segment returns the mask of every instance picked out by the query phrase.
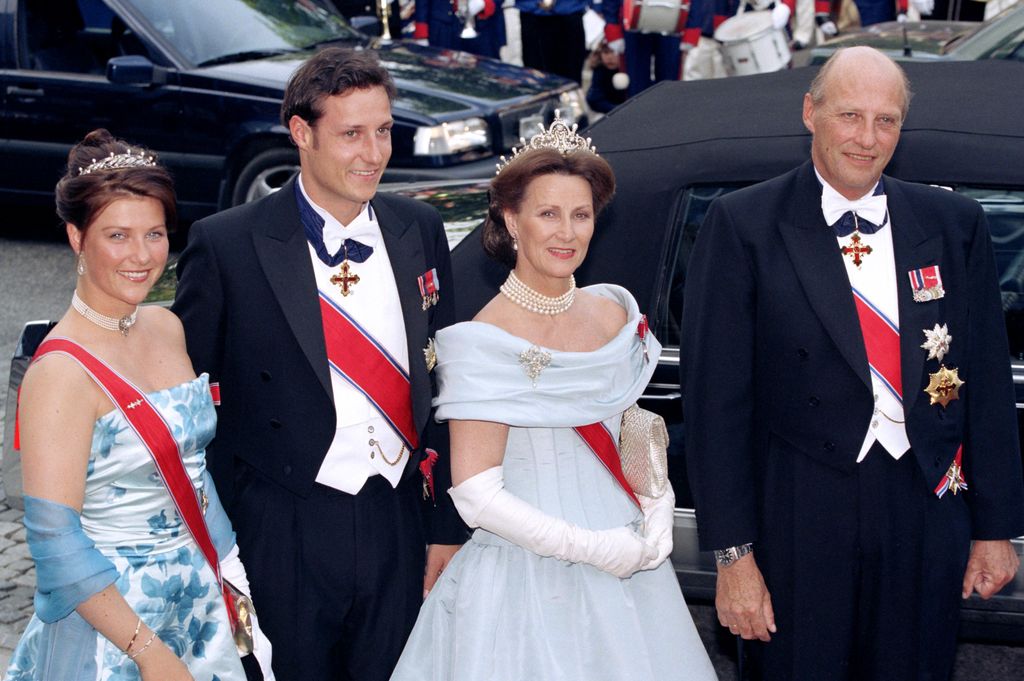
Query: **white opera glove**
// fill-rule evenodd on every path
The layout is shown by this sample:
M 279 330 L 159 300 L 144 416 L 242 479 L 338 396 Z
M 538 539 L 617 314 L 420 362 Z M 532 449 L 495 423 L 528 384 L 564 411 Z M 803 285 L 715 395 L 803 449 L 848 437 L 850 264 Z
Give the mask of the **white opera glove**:
M 781 29 L 788 25 L 791 13 L 790 8 L 785 4 L 781 2 L 777 2 L 771 11 L 772 24 L 774 28 Z
M 276 681 L 271 667 L 272 651 L 272 644 L 260 629 L 254 604 L 250 615 L 253 633 L 253 654 L 256 658 L 259 665 L 265 681 Z M 220 560 L 221 577 L 245 595 L 251 599 L 251 592 L 245 569 L 239 557 L 239 551 L 236 543 L 224 559 Z
M 484 0 L 468 0 L 468 9 L 470 16 L 475 16 L 485 9 L 485 4 Z
M 922 15 L 931 15 L 934 9 L 934 0 L 910 0 L 913 7 Z
M 645 520 L 644 535 L 645 540 L 657 549 L 657 554 L 639 569 L 644 570 L 657 568 L 671 554 L 673 547 L 673 540 L 675 497 L 671 484 L 668 484 L 666 491 L 661 497 L 653 498 L 638 495 Z
M 461 517 L 471 527 L 480 527 L 539 555 L 579 563 L 586 563 L 620 578 L 629 577 L 657 554 L 656 549 L 628 527 L 621 527 L 605 530 L 587 530 L 565 520 L 547 514 L 505 490 L 502 466 L 495 466 L 475 475 L 448 491 Z

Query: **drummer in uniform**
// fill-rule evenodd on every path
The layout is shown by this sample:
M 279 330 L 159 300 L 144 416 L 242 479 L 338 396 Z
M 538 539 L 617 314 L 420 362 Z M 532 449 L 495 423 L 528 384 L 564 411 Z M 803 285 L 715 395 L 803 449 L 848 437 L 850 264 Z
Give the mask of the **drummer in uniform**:
M 608 46 L 621 56 L 624 52 L 626 71 L 629 78 L 628 96 L 632 97 L 654 84 L 666 80 L 679 80 L 681 75 L 682 51 L 681 33 L 687 21 L 688 10 L 681 0 L 671 0 L 675 8 L 650 7 L 642 3 L 640 9 L 640 26 L 633 25 L 629 18 L 623 16 L 624 8 L 623 0 L 604 0 L 602 4 L 602 15 L 606 22 L 604 30 Z

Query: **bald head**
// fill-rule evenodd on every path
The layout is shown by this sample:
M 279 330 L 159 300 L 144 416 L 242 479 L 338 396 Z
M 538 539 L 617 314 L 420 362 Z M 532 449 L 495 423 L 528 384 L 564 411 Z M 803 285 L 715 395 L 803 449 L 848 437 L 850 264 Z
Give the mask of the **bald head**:
M 909 82 L 903 69 L 893 60 L 876 49 L 864 46 L 856 46 L 838 49 L 821 68 L 811 83 L 808 92 L 814 104 L 820 105 L 828 94 L 829 85 L 838 80 L 849 81 L 854 79 L 885 86 L 895 85 L 901 91 L 902 117 L 906 119 L 912 94 Z
M 803 122 L 812 135 L 811 154 L 816 170 L 831 187 L 853 201 L 870 193 L 877 183 L 895 150 L 908 106 L 910 94 L 905 74 L 893 61 L 877 51 L 867 47 L 855 47 L 838 51 L 820 71 L 804 98 Z

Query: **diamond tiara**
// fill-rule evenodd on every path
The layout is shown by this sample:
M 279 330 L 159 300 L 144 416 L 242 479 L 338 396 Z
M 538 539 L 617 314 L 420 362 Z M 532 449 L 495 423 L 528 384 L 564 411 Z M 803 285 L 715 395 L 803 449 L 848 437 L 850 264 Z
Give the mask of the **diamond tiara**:
M 115 154 L 112 152 L 106 157 L 100 160 L 92 159 L 92 162 L 87 166 L 80 168 L 78 174 L 80 176 L 89 174 L 97 171 L 139 167 L 151 167 L 157 165 L 153 156 L 147 156 L 141 151 L 134 155 L 129 147 L 125 153 L 119 154 Z
M 538 124 L 541 132 L 535 135 L 527 142 L 525 138 L 520 138 L 521 146 L 513 149 L 510 157 L 500 156 L 500 163 L 496 164 L 498 174 L 518 157 L 520 153 L 532 150 L 543 149 L 554 149 L 564 155 L 579 151 L 588 152 L 597 155 L 597 150 L 591 143 L 591 138 L 584 138 L 577 134 L 578 125 L 574 123 L 571 128 L 560 118 L 560 114 L 556 109 L 555 118 L 546 130 L 542 122 Z

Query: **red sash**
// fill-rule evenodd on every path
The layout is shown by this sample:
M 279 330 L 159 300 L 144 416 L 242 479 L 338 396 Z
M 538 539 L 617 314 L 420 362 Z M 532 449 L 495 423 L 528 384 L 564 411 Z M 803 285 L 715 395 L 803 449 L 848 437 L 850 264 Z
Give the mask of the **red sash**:
M 854 298 L 863 336 L 870 369 L 898 399 L 902 400 L 902 383 L 900 363 L 900 337 L 898 329 L 876 308 L 855 289 L 853 289 Z
M 618 448 L 607 428 L 600 422 L 587 425 L 575 427 L 574 429 L 615 479 L 633 502 L 640 506 L 640 501 L 624 477 L 619 456 Z
M 410 380 L 403 368 L 382 346 L 339 307 L 320 292 L 320 302 L 328 360 L 331 368 L 363 394 L 405 443 L 411 452 L 418 447 L 418 434 L 413 418 Z
M 232 598 L 221 578 L 219 560 L 194 488 L 182 461 L 180 451 L 167 423 L 143 392 L 77 343 L 64 338 L 54 338 L 42 342 L 33 358 L 33 362 L 48 353 L 58 353 L 66 355 L 78 362 L 108 396 L 149 451 L 181 518 L 212 569 L 221 588 L 233 630 L 236 625 L 236 614 Z

